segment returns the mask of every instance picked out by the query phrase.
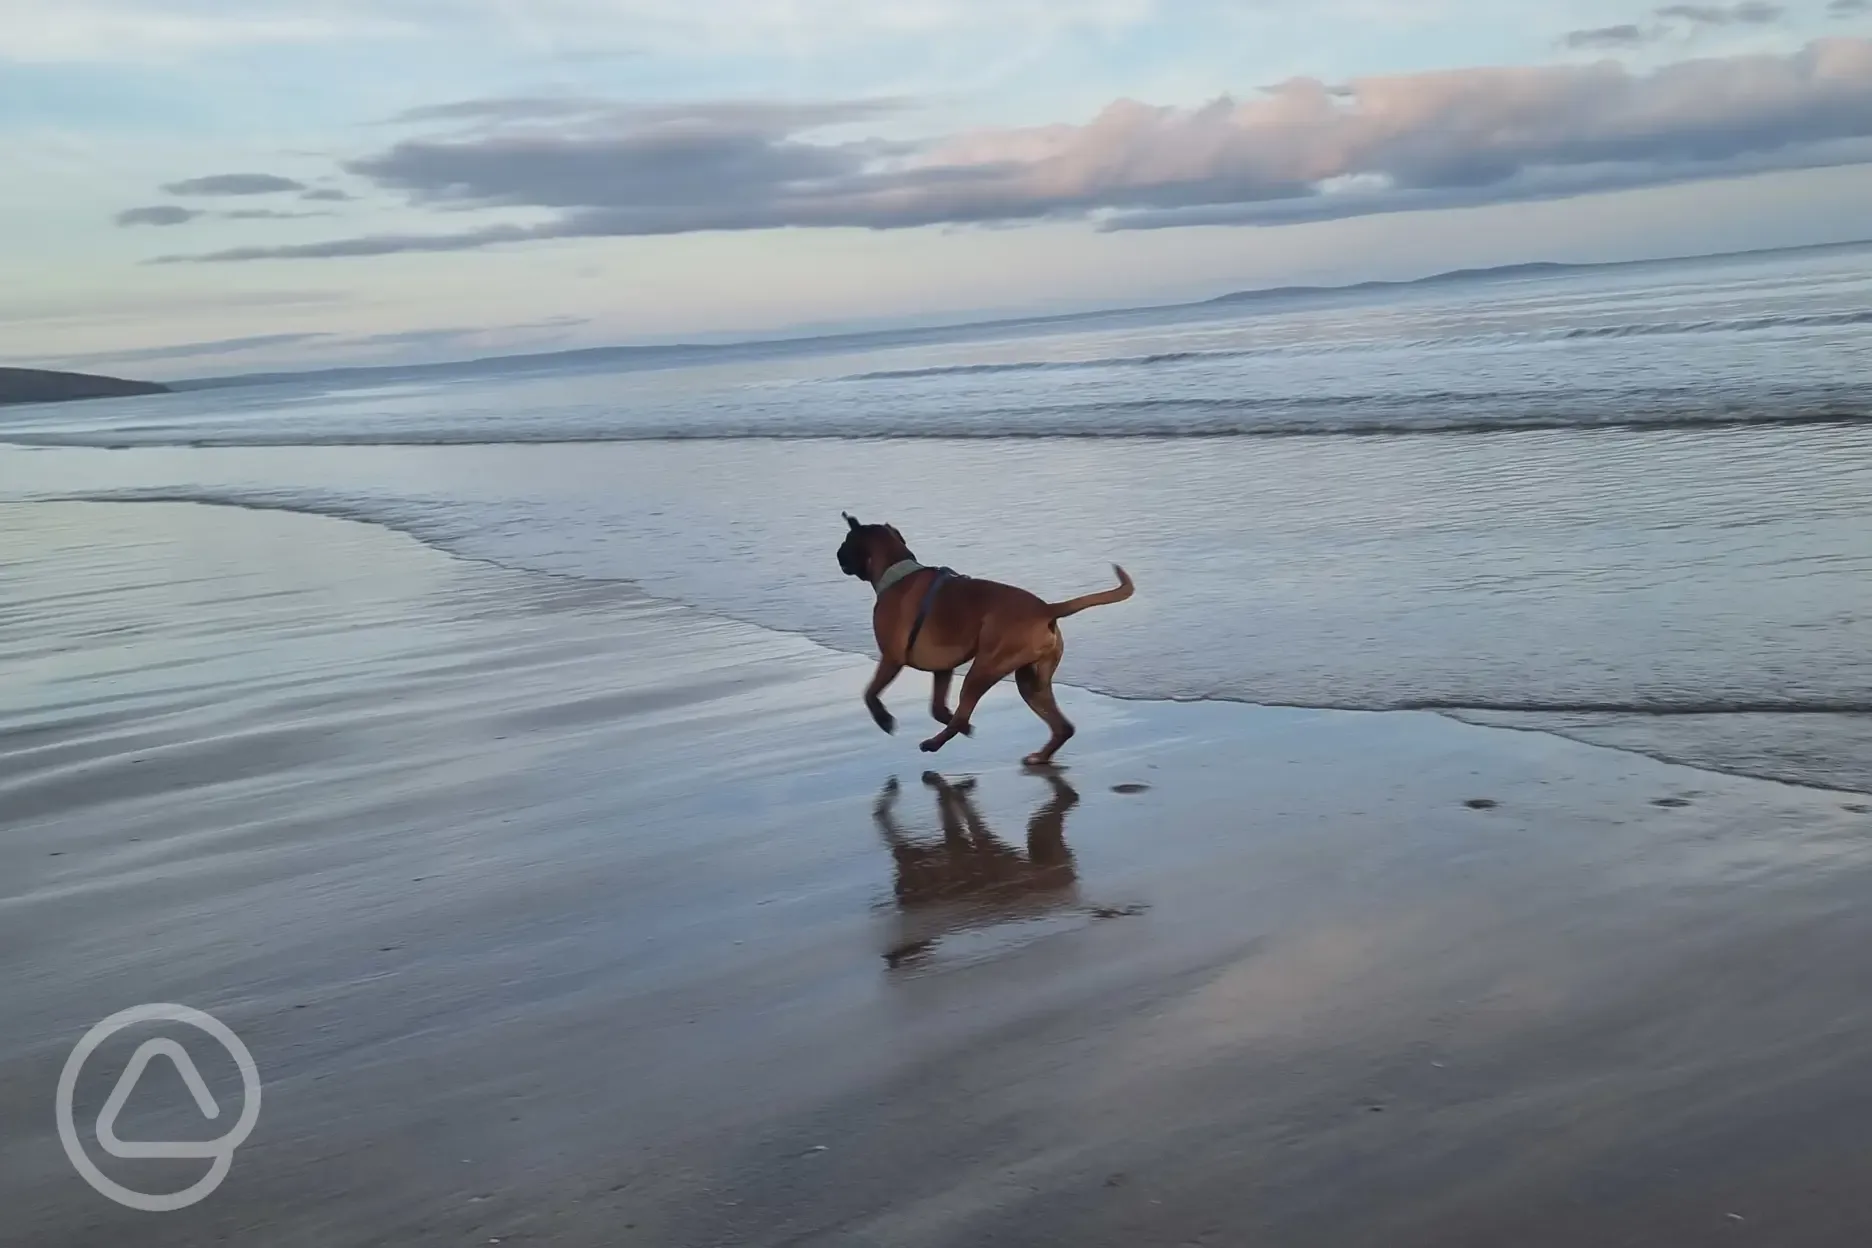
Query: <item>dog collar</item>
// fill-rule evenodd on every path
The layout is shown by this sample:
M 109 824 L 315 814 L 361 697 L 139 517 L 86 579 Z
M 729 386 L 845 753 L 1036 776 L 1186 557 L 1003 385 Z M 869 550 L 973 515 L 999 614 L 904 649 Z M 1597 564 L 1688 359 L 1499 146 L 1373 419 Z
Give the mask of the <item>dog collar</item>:
M 876 593 L 881 595 L 896 584 L 915 572 L 921 570 L 923 566 L 913 559 L 903 559 L 887 568 L 875 584 Z

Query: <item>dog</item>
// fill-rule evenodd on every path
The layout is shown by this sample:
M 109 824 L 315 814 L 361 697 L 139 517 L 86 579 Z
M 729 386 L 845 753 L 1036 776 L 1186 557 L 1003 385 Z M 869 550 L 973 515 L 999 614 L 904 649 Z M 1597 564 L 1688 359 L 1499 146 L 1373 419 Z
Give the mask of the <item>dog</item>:
M 1126 601 L 1135 589 L 1124 569 L 1113 564 L 1118 586 L 1052 604 L 1023 589 L 919 564 L 898 529 L 889 524 L 863 524 L 846 512 L 848 530 L 836 555 L 842 572 L 870 583 L 876 592 L 873 621 L 881 659 L 862 699 L 875 722 L 886 732 L 895 732 L 895 721 L 880 695 L 906 666 L 934 673 L 930 713 L 943 728 L 920 745 L 925 753 L 939 750 L 959 733 L 971 734 L 970 718 L 980 700 L 994 684 L 1012 674 L 1025 703 L 1050 727 L 1048 744 L 1023 759 L 1028 766 L 1046 766 L 1076 730 L 1056 704 L 1051 685 L 1065 648 L 1057 621 L 1089 608 Z M 962 663 L 970 664 L 954 711 L 946 705 L 953 673 Z

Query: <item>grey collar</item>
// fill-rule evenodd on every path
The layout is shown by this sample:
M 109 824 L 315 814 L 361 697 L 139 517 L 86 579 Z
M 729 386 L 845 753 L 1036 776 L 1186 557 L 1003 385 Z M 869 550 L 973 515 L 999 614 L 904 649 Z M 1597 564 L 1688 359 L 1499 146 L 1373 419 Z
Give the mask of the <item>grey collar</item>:
M 925 567 L 912 558 L 906 558 L 895 563 L 885 570 L 875 584 L 876 593 L 880 596 L 889 589 L 910 575 Z

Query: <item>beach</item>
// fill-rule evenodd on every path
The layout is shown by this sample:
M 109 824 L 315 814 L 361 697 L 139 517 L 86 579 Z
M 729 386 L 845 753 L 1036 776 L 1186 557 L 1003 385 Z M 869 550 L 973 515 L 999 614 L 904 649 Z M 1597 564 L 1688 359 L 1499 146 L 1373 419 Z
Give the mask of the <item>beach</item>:
M 932 758 L 917 752 L 927 682 L 907 675 L 886 696 L 904 727 L 885 737 L 860 708 L 866 659 L 600 580 L 464 559 L 385 528 L 321 516 L 178 502 L 1 504 L 0 743 L 0 1204 L 9 1244 L 1157 1245 L 1850 1244 L 1872 1235 L 1872 1003 L 1863 951 L 1872 932 L 1872 800 L 1430 714 L 1123 700 L 1062 688 L 1079 733 L 1052 777 L 1018 767 L 1044 731 L 1007 688 L 985 701 L 975 734 Z M 190 1209 L 155 1215 L 114 1206 L 78 1177 L 55 1132 L 54 1093 L 71 1046 L 102 1017 L 150 1001 L 208 1010 L 251 1050 L 265 1105 L 220 1189 Z M 124 1111 L 124 1139 L 208 1135 L 174 1078 Z M 93 1123 L 137 1034 L 103 1046 L 76 1085 L 76 1118 Z M 200 1175 L 200 1161 L 104 1161 L 117 1180 L 175 1191 Z M 1119 608 L 1105 622 L 1136 646 L 1184 644 Z M 238 1076 L 203 1052 L 209 1086 L 238 1096 Z

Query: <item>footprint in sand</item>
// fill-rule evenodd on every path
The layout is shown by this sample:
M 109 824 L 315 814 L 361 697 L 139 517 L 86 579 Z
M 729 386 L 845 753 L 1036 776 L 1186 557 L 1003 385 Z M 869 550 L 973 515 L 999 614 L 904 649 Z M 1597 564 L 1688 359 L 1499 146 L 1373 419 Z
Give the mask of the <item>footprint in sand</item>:
M 1128 795 L 1142 793 L 1148 791 L 1150 787 L 1148 784 L 1133 782 L 1114 784 L 1110 790 L 1115 793 Z
M 1488 810 L 1495 809 L 1500 805 L 1495 799 L 1487 798 L 1472 798 L 1464 801 L 1463 805 L 1467 808 L 1473 810 Z
M 1651 804 L 1658 807 L 1667 808 L 1681 808 L 1690 806 L 1691 802 L 1687 798 L 1681 797 L 1664 797 L 1652 800 Z
M 1856 814 L 1872 814 L 1872 805 L 1860 803 L 1846 803 L 1842 805 L 1842 809 L 1848 812 Z

